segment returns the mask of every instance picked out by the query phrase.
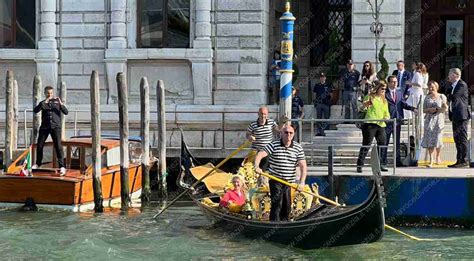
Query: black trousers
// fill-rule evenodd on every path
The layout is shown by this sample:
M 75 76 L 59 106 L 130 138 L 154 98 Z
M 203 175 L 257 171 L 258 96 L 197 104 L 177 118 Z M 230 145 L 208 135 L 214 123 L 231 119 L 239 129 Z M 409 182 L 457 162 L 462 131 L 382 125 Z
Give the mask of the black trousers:
M 51 136 L 56 154 L 59 167 L 65 167 L 64 160 L 63 151 L 61 143 L 61 129 L 59 128 L 55 128 L 51 129 L 40 129 L 39 131 L 37 143 L 36 158 L 36 164 L 41 167 L 43 156 L 43 150 L 45 142 L 49 135 L 51 135 Z
M 289 216 L 291 211 L 291 196 L 289 187 L 274 180 L 270 180 L 269 183 L 271 202 L 270 221 L 274 221 L 289 220 Z
M 456 159 L 457 159 L 456 163 L 466 163 L 467 152 L 468 150 L 468 120 L 462 120 L 460 121 L 453 121 L 452 123 L 454 140 L 456 147 L 457 152 Z
M 401 165 L 400 154 L 400 142 L 401 128 L 401 124 L 402 123 L 397 120 L 396 125 L 396 151 L 394 151 L 395 155 L 396 163 L 397 165 Z M 393 133 L 393 124 L 394 123 L 390 122 L 385 129 L 386 137 L 386 146 L 388 146 L 390 141 L 390 139 Z M 387 147 L 383 147 L 385 148 L 381 148 L 381 164 L 385 166 L 387 165 Z
M 376 142 L 377 140 L 377 145 L 381 146 L 385 146 L 386 142 L 386 137 L 385 128 L 380 126 L 376 124 L 366 123 L 367 124 L 363 124 L 362 129 L 363 139 L 362 143 L 363 147 L 362 146 L 360 150 L 357 162 L 357 166 L 363 166 L 364 164 L 365 159 L 368 153 L 369 147 L 371 144 L 375 136 Z M 380 156 L 380 152 L 379 150 L 379 154 Z

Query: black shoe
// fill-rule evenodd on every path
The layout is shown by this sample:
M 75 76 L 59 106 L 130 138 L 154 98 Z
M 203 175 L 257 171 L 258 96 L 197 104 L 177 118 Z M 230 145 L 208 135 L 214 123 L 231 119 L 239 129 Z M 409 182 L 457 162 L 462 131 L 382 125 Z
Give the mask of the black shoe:
M 457 162 L 453 164 L 446 166 L 449 168 L 457 168 L 457 165 L 460 163 Z
M 382 166 L 380 167 L 381 171 L 386 172 L 389 170 L 384 166 Z
M 458 163 L 451 165 L 450 165 L 447 167 L 454 168 L 460 168 L 469 167 L 469 164 L 465 162 L 463 163 Z
M 356 170 L 357 173 L 362 173 L 362 167 L 360 166 L 358 166 Z

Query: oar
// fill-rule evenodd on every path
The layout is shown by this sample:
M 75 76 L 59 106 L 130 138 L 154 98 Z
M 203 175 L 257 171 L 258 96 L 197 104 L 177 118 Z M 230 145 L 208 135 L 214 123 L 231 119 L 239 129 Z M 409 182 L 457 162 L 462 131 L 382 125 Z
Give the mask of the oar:
M 191 185 L 191 189 L 192 188 L 198 184 L 207 177 L 213 173 L 224 164 L 233 157 L 240 151 L 251 143 L 250 141 L 247 141 L 241 145 L 226 158 L 213 168 L 201 178 Z M 156 214 L 152 217 L 154 218 L 158 217 L 160 215 L 172 205 L 188 191 L 186 190 L 185 190 L 176 197 L 168 204 Z
M 299 187 L 295 184 L 292 184 L 286 181 L 274 176 L 264 172 L 260 173 L 260 175 L 261 175 L 276 181 L 288 186 L 294 189 L 296 189 Z M 419 241 L 430 241 L 433 239 L 423 239 L 413 236 L 412 236 L 397 229 L 386 224 L 385 223 L 385 228 L 405 236 L 411 239 Z M 336 206 L 341 206 L 340 204 L 336 202 L 324 197 L 312 192 L 303 190 L 302 192 L 303 192 L 318 198 L 321 200 Z

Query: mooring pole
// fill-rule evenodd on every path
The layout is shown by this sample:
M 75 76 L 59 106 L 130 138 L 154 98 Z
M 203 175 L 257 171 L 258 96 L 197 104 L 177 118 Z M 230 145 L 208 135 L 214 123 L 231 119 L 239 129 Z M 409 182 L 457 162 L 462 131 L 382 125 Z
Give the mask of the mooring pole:
M 18 148 L 18 121 L 19 117 L 18 106 L 19 101 L 18 100 L 18 84 L 17 80 L 14 80 L 13 89 L 13 115 L 12 134 L 12 145 L 14 151 Z
M 158 142 L 157 142 L 159 157 L 159 166 L 158 171 L 159 183 L 159 188 L 158 192 L 160 197 L 164 200 L 167 196 L 167 184 L 166 179 L 167 175 L 166 160 L 166 124 L 165 101 L 165 89 L 163 81 L 159 80 L 157 84 L 157 89 L 158 113 L 157 117 L 158 129 Z
M 40 75 L 36 74 L 34 79 L 33 86 L 33 106 L 32 108 L 36 107 L 36 105 L 40 103 L 41 96 L 42 82 Z M 33 111 L 33 124 L 32 129 L 31 144 L 35 144 L 37 141 L 38 133 L 41 122 L 41 117 L 40 113 L 35 114 Z M 32 162 L 35 162 L 36 156 L 36 150 L 32 150 Z
M 100 133 L 101 129 L 100 116 L 100 95 L 99 88 L 100 90 L 99 77 L 98 72 L 94 70 L 91 75 L 90 82 L 90 94 L 91 116 L 91 125 L 92 147 L 93 180 L 94 202 L 94 208 L 95 212 L 103 212 L 103 198 L 101 184 L 101 145 L 100 147 L 101 140 Z M 63 81 L 61 84 L 61 97 L 63 94 L 65 98 L 65 85 Z M 65 102 L 63 99 L 63 103 Z
M 128 138 L 129 134 L 128 111 L 128 90 L 125 77 L 122 72 L 119 72 L 116 77 L 118 93 L 119 122 L 120 140 L 120 170 L 121 192 L 121 210 L 127 210 L 131 205 L 130 193 L 129 184 L 129 142 Z
M 5 146 L 5 155 L 4 168 L 6 172 L 10 163 L 11 165 L 12 159 L 13 148 L 12 137 L 13 120 L 14 116 L 13 103 L 14 75 L 12 70 L 8 70 L 6 80 L 6 93 L 5 97 L 6 97 L 5 109 L 6 113 Z
M 281 74 L 280 83 L 280 122 L 284 122 L 287 120 L 291 119 L 292 101 L 292 87 L 293 65 L 293 32 L 294 22 L 296 19 L 290 11 L 290 2 L 286 2 L 285 11 L 280 19 L 281 23 L 281 32 L 282 36 L 281 45 L 281 63 L 280 76 Z
M 67 104 L 67 87 L 65 82 L 61 80 L 60 89 L 60 98 L 63 104 Z M 65 115 L 61 113 L 61 139 L 64 141 L 66 138 L 66 119 Z M 92 100 L 92 77 L 94 77 L 94 72 L 96 71 L 93 71 L 91 77 L 91 106 L 95 106 Z M 101 97 L 97 96 L 97 102 L 99 106 L 100 106 L 100 98 Z M 99 88 L 99 82 L 97 77 L 97 88 Z M 97 112 L 100 112 L 100 107 L 99 108 Z M 99 133 L 100 131 L 100 125 L 99 127 Z
M 149 89 L 149 85 L 146 77 L 142 77 L 140 84 L 141 116 L 140 130 L 142 153 L 141 161 L 142 173 L 142 185 L 141 200 L 142 206 L 148 205 L 150 201 L 151 196 L 150 181 L 149 170 L 150 172 L 150 167 L 149 163 L 150 159 L 150 139 L 149 134 L 150 116 Z
M 334 150 L 333 146 L 328 146 L 328 181 L 330 189 L 330 195 L 332 199 L 335 199 L 334 177 Z

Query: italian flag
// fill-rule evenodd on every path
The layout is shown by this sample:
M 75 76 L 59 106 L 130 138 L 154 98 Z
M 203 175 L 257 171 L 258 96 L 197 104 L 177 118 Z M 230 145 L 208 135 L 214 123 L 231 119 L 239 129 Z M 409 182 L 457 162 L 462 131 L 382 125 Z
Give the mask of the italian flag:
M 32 160 L 31 155 L 32 157 L 31 150 L 31 145 L 28 150 L 28 152 L 25 158 L 25 160 L 23 164 L 22 170 L 20 172 L 20 176 L 29 176 L 29 172 L 31 171 L 31 166 L 32 166 L 31 162 Z

